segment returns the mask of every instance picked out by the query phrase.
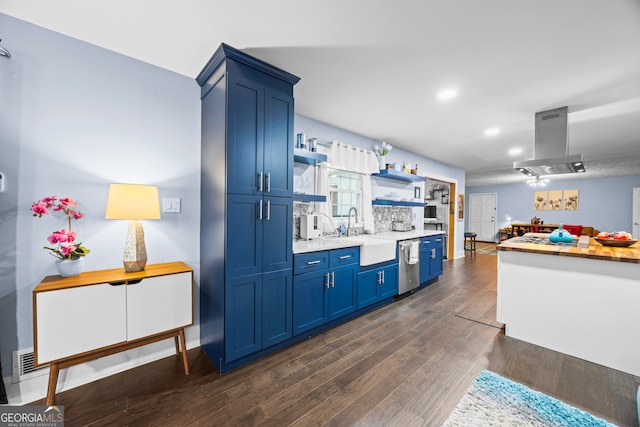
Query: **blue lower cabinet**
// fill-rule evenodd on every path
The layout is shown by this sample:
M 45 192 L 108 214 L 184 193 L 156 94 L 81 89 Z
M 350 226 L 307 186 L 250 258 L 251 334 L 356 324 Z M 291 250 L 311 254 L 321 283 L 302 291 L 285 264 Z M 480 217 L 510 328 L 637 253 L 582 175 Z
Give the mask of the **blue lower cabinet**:
M 227 280 L 225 292 L 225 358 L 227 362 L 235 360 L 255 352 L 262 348 L 262 284 L 263 274 L 248 276 Z
M 356 266 L 345 266 L 334 269 L 330 272 L 329 305 L 329 321 L 341 317 L 355 311 L 357 303 L 356 299 L 357 291 L 356 287 L 357 273 Z
M 426 237 L 421 238 L 420 247 L 420 282 L 421 284 L 441 275 L 443 271 L 443 238 L 439 235 Z
M 291 320 L 292 312 L 292 269 L 231 279 L 227 280 L 225 296 L 225 362 L 230 362 L 291 338 L 293 333 Z
M 357 286 L 357 309 L 363 308 L 377 302 L 394 296 L 398 294 L 398 263 L 358 273 Z
M 294 255 L 293 303 L 293 330 L 294 335 L 307 331 L 355 311 L 357 306 L 356 295 L 357 270 L 359 263 L 359 249 L 355 247 Z
M 292 269 L 263 274 L 262 303 L 262 343 L 263 349 L 291 338 L 293 334 L 292 323 L 293 292 L 293 284 Z
M 328 271 L 315 271 L 294 276 L 293 291 L 293 325 L 294 335 L 309 330 L 328 322 L 329 317 L 328 310 L 328 301 L 329 275 Z

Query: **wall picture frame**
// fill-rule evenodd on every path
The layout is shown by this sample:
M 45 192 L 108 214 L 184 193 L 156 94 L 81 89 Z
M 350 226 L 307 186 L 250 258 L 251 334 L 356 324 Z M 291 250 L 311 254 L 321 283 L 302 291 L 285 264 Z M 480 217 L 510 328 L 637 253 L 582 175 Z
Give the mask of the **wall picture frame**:
M 465 196 L 463 193 L 459 193 L 458 196 L 458 215 L 457 220 L 460 221 L 464 221 L 464 210 Z

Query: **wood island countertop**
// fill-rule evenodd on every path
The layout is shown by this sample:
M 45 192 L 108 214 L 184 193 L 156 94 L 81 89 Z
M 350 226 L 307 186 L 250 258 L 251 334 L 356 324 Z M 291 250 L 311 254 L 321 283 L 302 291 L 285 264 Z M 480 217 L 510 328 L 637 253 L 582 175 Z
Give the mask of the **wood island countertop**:
M 576 257 L 640 264 L 640 242 L 637 242 L 633 245 L 629 247 L 616 247 L 604 246 L 599 243 L 593 238 L 589 238 L 589 247 L 584 248 L 569 246 L 539 244 L 535 243 L 519 242 L 518 236 L 513 238 L 506 240 L 496 246 L 497 250 L 502 251 L 512 251 L 536 253 L 540 254 Z M 531 236 L 548 238 L 549 234 L 539 233 L 529 233 L 525 236 Z

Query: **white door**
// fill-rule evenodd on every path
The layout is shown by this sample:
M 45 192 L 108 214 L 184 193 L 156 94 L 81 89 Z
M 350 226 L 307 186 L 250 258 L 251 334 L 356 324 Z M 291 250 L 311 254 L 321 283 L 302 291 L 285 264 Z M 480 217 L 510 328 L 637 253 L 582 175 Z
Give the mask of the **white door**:
M 640 239 L 640 188 L 633 188 L 633 197 L 632 230 L 632 234 L 634 239 Z
M 471 194 L 469 197 L 469 231 L 477 234 L 476 239 L 480 241 L 495 242 L 497 233 L 495 217 L 496 215 L 496 208 L 497 194 L 493 193 L 485 194 Z

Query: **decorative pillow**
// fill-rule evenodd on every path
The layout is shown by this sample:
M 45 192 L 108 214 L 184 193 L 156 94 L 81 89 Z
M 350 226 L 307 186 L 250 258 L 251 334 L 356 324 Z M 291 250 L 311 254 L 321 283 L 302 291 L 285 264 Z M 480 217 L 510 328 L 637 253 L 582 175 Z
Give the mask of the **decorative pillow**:
M 573 235 L 580 236 L 582 231 L 582 226 L 580 225 L 564 225 L 563 228 Z

